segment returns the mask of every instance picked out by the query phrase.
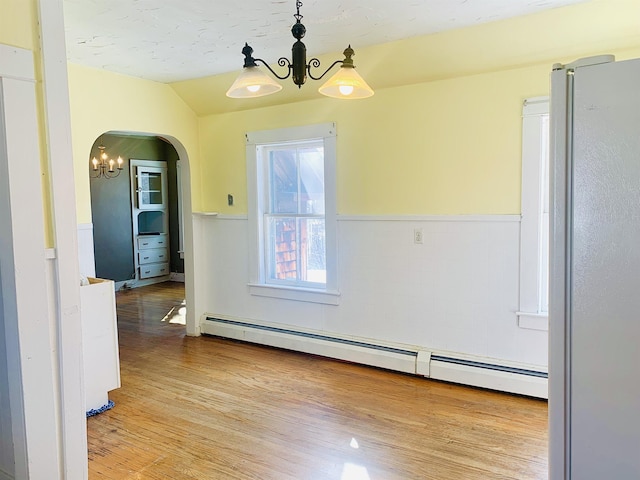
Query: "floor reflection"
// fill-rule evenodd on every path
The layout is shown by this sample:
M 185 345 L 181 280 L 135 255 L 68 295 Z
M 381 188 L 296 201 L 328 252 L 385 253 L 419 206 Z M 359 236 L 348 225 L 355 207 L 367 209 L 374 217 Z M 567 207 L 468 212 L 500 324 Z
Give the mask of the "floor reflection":
M 341 477 L 341 480 L 370 480 L 370 477 L 367 468 L 362 466 L 347 462 L 345 463 Z
M 186 325 L 186 300 L 183 300 L 181 304 L 177 306 L 172 307 L 166 315 L 162 318 L 161 322 L 167 322 L 173 324 L 177 324 Z

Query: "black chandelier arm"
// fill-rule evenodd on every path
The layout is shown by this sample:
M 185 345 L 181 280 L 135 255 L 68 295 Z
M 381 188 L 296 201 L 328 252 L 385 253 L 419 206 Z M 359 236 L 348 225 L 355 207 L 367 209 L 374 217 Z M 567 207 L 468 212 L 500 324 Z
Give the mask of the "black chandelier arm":
M 321 63 L 319 59 L 313 57 L 309 62 L 307 66 L 307 71 L 310 78 L 314 80 L 319 80 L 323 78 L 329 71 L 333 69 L 333 67 L 339 64 L 343 64 L 344 60 L 337 60 L 330 65 L 319 77 L 315 77 L 311 72 L 311 68 L 319 68 Z
M 282 56 L 278 61 L 279 66 L 287 67 L 288 73 L 284 76 L 282 76 L 277 73 L 263 60 L 259 58 L 254 58 L 254 61 L 262 63 L 273 75 L 279 79 L 284 80 L 291 76 L 291 70 L 292 66 L 288 59 Z

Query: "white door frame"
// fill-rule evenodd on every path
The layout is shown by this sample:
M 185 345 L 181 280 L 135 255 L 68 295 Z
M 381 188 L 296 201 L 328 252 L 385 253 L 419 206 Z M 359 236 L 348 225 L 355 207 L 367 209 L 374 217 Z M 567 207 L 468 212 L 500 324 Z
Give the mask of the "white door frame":
M 68 440 L 73 434 L 66 425 L 72 404 L 82 402 L 81 377 L 67 383 L 78 386 L 70 398 L 64 399 L 61 391 L 63 366 L 60 321 L 53 312 L 62 289 L 52 290 L 51 276 L 59 269 L 58 276 L 65 270 L 58 265 L 52 266 L 47 257 L 56 256 L 45 250 L 45 223 L 42 188 L 37 103 L 33 52 L 0 44 L 0 78 L 2 111 L 0 133 L 0 271 L 3 309 L 2 313 L 6 345 L 2 346 L 7 355 L 9 400 L 15 462 L 13 475 L 17 478 L 42 479 L 59 477 L 84 478 L 73 474 L 66 464 L 80 464 L 71 460 L 80 450 L 86 459 L 86 437 L 74 443 L 82 447 L 73 451 L 74 442 Z M 79 358 L 75 358 L 73 362 L 80 368 Z M 67 318 L 74 314 L 72 305 Z M 74 354 L 73 347 L 67 353 Z
M 56 314 L 59 360 L 61 429 L 63 478 L 76 479 L 87 478 L 88 468 L 82 353 L 82 329 L 80 311 L 80 291 L 75 188 L 67 66 L 62 0 L 38 0 L 38 18 L 40 29 L 45 136 L 50 180 L 50 205 L 55 253 Z

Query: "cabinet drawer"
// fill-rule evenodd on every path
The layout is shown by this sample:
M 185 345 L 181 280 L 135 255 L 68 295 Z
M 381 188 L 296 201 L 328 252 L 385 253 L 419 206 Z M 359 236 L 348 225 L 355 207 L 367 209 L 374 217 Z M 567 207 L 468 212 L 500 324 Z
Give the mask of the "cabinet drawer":
M 140 278 L 143 279 L 155 277 L 160 276 L 169 275 L 170 271 L 168 263 L 164 263 L 160 264 L 156 264 L 140 265 Z
M 167 246 L 167 234 L 162 234 L 160 235 L 156 235 L 138 236 L 137 240 L 138 244 L 138 249 L 142 250 L 145 249 L 153 249 L 162 248 Z
M 150 249 L 140 250 L 138 254 L 139 258 L 139 263 L 140 265 L 152 263 L 158 263 L 167 262 L 168 258 L 168 250 L 165 248 L 159 248 L 157 249 Z

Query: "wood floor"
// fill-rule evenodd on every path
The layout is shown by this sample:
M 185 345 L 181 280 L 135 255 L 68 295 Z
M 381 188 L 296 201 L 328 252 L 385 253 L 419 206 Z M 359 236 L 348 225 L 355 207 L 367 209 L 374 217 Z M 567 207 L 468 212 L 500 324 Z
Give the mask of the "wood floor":
M 312 356 L 209 337 L 187 338 L 178 318 L 170 322 L 184 298 L 182 284 L 168 283 L 117 293 L 122 387 L 110 393 L 115 408 L 88 420 L 89 463 L 90 479 L 327 479 L 350 480 L 425 479 L 442 480 L 547 479 L 547 403 L 542 401 L 458 386 Z

